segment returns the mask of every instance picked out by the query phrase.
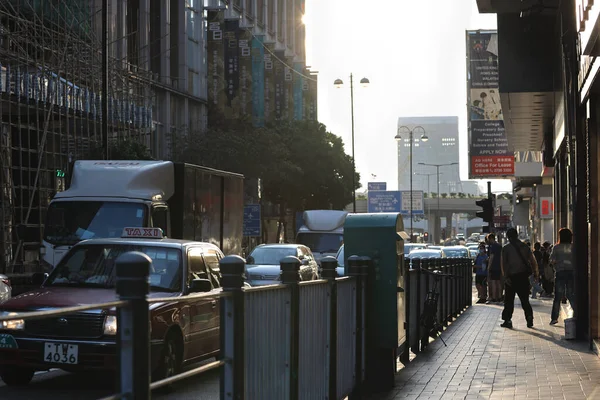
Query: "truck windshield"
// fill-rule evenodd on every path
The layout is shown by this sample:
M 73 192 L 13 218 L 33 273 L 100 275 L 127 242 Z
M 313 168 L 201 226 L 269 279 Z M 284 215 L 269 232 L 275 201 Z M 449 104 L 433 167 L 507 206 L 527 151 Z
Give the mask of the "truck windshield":
M 81 201 L 57 201 L 50 205 L 47 212 L 46 224 L 44 230 L 44 240 L 53 245 L 72 245 L 82 240 L 93 238 L 117 238 L 122 236 L 123 227 L 140 227 L 145 226 L 146 213 L 144 204 L 127 202 Z
M 149 256 L 153 262 L 150 277 L 151 289 L 155 291 L 177 292 L 181 290 L 183 268 L 180 249 L 162 247 L 124 244 L 114 245 L 101 245 L 91 244 L 76 247 L 60 262 L 47 279 L 43 286 L 95 287 L 104 288 L 113 288 L 115 284 L 115 261 L 121 254 L 131 251 L 140 251 Z
M 302 232 L 297 234 L 297 242 L 310 248 L 313 253 L 337 253 L 343 241 L 343 234 L 338 233 Z

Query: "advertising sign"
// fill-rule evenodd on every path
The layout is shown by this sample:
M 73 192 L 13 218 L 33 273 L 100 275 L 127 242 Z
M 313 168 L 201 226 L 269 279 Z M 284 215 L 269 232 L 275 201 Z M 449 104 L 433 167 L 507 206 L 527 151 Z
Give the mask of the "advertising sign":
M 276 119 L 275 112 L 275 82 L 274 55 L 275 43 L 265 43 L 264 65 L 265 73 L 265 121 L 272 121 Z
M 274 109 L 276 119 L 281 119 L 285 111 L 284 99 L 285 71 L 285 67 L 283 61 L 285 57 L 285 53 L 282 49 L 274 52 L 274 80 L 275 84 L 274 105 L 275 111 Z
M 208 26 L 207 49 L 208 80 L 207 84 L 208 90 L 208 103 L 219 109 L 223 110 L 226 102 L 225 91 L 224 68 L 223 30 L 224 28 L 224 19 L 223 11 L 209 10 L 207 14 L 207 28 Z
M 410 191 L 368 191 L 368 213 L 394 212 L 404 215 L 410 215 L 411 199 Z M 412 201 L 413 207 L 412 214 L 423 214 L 423 191 L 413 191 L 413 196 Z
M 240 110 L 239 103 L 239 54 L 238 47 L 239 25 L 239 19 L 233 20 L 225 20 L 224 25 L 224 47 L 225 69 L 224 73 L 226 85 L 226 96 L 227 100 L 224 112 L 225 117 L 230 118 L 235 118 L 239 117 Z
M 540 197 L 540 201 L 539 218 L 544 219 L 550 219 L 554 217 L 554 209 L 553 198 L 551 197 Z
M 290 120 L 292 120 L 294 116 L 293 88 L 293 77 L 294 73 L 292 69 L 293 61 L 293 57 L 285 57 L 285 61 L 286 65 L 284 68 L 284 114 L 283 118 Z
M 496 31 L 467 31 L 467 64 L 468 78 L 467 82 L 469 135 L 469 178 L 474 179 L 478 178 L 505 177 L 514 175 L 514 153 L 509 150 L 504 124 L 499 91 L 498 68 L 498 44 Z
M 318 105 L 317 98 L 318 95 L 317 90 L 318 78 L 317 74 L 311 74 L 308 83 L 309 100 L 308 103 L 308 119 L 310 120 L 317 121 L 318 119 L 317 109 Z
M 387 188 L 387 183 L 385 182 L 368 182 L 368 190 L 371 191 L 385 191 Z
M 265 120 L 265 112 L 264 108 L 265 104 L 265 85 L 264 80 L 265 76 L 264 63 L 264 57 L 265 53 L 263 45 L 264 36 L 254 36 L 252 40 L 252 96 L 253 126 L 260 127 L 264 126 Z
M 304 67 L 302 63 L 294 63 L 293 86 L 293 101 L 294 109 L 293 120 L 303 120 L 303 94 L 304 76 L 303 78 L 304 71 Z
M 238 38 L 238 49 L 239 71 L 239 88 L 240 114 L 248 116 L 253 115 L 252 98 L 252 55 L 251 51 L 252 35 L 248 29 L 240 28 Z

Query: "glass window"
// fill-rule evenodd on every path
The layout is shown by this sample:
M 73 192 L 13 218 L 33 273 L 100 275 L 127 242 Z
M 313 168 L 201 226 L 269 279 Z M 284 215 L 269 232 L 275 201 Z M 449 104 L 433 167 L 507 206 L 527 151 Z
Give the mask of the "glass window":
M 249 264 L 258 265 L 279 265 L 281 260 L 282 259 L 288 256 L 293 256 L 297 257 L 298 253 L 296 247 L 256 247 L 252 252 L 249 257 Z
M 343 234 L 335 233 L 299 233 L 297 240 L 300 243 L 310 248 L 311 252 L 326 253 L 337 253 L 343 241 Z
M 165 236 L 168 232 L 168 207 L 155 207 L 153 210 L 152 220 L 153 218 L 153 226 L 158 227 L 162 229 Z
M 150 246 L 123 244 L 100 245 L 91 244 L 76 247 L 64 257 L 47 279 L 45 286 L 60 286 L 100 288 L 114 288 L 115 283 L 116 265 L 115 261 L 123 253 L 133 251 L 139 251 L 148 255 L 153 262 L 150 274 L 151 291 L 177 292 L 181 290 L 181 276 L 182 271 L 181 254 L 180 249 L 155 246 Z
M 78 201 L 61 201 L 52 203 L 49 207 L 47 213 L 46 225 L 44 231 L 44 240 L 55 245 L 71 245 L 85 239 L 96 238 L 120 238 L 124 227 L 139 227 L 146 226 L 146 206 L 138 203 L 118 202 Z
M 213 284 L 213 288 L 217 288 L 221 286 L 220 283 L 220 268 L 218 255 L 215 252 L 209 251 L 203 254 L 205 264 L 208 268 L 208 271 L 210 275 L 211 283 Z

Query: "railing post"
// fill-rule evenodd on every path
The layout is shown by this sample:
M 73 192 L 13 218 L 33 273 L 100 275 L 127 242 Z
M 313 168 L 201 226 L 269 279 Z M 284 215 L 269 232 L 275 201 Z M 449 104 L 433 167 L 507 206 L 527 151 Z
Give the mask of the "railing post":
M 421 327 L 420 328 L 421 305 L 421 270 L 420 272 L 421 264 L 421 259 L 415 258 L 412 262 L 413 266 L 413 271 L 415 281 L 416 279 L 415 291 L 416 289 L 415 304 L 414 309 L 416 314 L 413 318 L 414 322 L 416 325 L 414 331 L 416 335 L 416 339 L 410 339 L 413 340 L 415 344 L 411 348 L 412 352 L 416 354 L 419 353 L 420 349 Z
M 117 309 L 119 361 L 120 392 L 127 395 L 128 400 L 146 400 L 151 398 L 150 385 L 150 327 L 149 308 L 147 297 L 149 290 L 149 272 L 153 261 L 146 254 L 139 252 L 128 252 L 119 256 L 116 261 L 116 291 L 120 299 L 129 302 L 126 306 Z
M 297 257 L 291 256 L 287 256 L 280 261 L 280 266 L 282 279 L 282 283 L 290 286 L 291 292 L 290 311 L 290 330 L 291 334 L 290 343 L 290 400 L 297 400 L 299 396 L 299 382 L 298 378 L 299 364 L 299 289 L 298 285 L 300 278 L 300 268 L 301 262 Z
M 349 397 L 350 400 L 357 400 L 361 399 L 363 382 L 363 351 L 365 350 L 363 347 L 363 330 L 365 322 L 363 318 L 363 296 L 365 295 L 364 288 L 365 283 L 364 274 L 364 270 L 361 257 L 353 255 L 347 258 L 346 267 L 346 274 L 355 278 L 356 282 L 356 295 L 355 299 L 356 303 L 356 308 L 355 363 L 355 386 Z
M 403 271 L 404 275 L 404 298 L 405 320 L 403 326 L 405 333 L 405 344 L 403 348 L 403 352 L 399 356 L 400 361 L 405 366 L 409 363 L 410 359 L 410 345 L 411 337 L 410 333 L 411 305 L 412 307 L 410 296 L 411 298 L 411 292 L 410 288 L 411 284 L 410 267 L 410 260 L 404 259 Z
M 244 369 L 245 365 L 244 354 L 244 294 L 242 289 L 244 284 L 245 261 L 242 257 L 235 255 L 229 255 L 220 260 L 221 281 L 224 292 L 232 293 L 220 299 L 220 320 L 221 356 L 225 361 L 220 377 L 220 400 L 244 400 Z
M 337 398 L 337 335 L 338 331 L 337 326 L 337 297 L 336 268 L 338 265 L 337 258 L 329 256 L 321 259 L 322 273 L 322 278 L 327 280 L 329 285 L 330 298 L 329 305 L 329 330 L 328 334 L 329 344 L 329 399 L 334 400 Z
M 429 333 L 424 327 L 421 321 L 421 315 L 419 315 L 420 348 L 423 349 L 428 346 L 429 342 Z M 427 295 L 430 289 L 429 283 L 430 279 L 430 274 L 426 272 L 420 279 L 424 279 L 424 283 L 425 295 Z M 430 270 L 431 260 L 427 259 L 423 259 L 421 262 L 421 268 L 428 271 Z M 423 310 L 425 310 L 425 296 L 422 295 L 420 301 L 421 304 L 423 304 Z

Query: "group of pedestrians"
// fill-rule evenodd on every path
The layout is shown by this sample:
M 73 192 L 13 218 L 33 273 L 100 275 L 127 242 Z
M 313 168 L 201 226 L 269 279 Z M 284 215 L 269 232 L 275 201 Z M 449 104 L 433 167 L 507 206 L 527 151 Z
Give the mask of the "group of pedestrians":
M 554 298 L 550 324 L 557 324 L 561 301 L 568 299 L 575 314 L 575 275 L 572 242 L 573 236 L 571 231 L 567 228 L 560 229 L 558 242 L 554 247 L 547 241 L 543 245 L 535 242 L 533 252 L 529 244 L 519 240 L 517 231 L 513 228 L 509 228 L 506 234 L 508 243 L 502 247 L 496 240 L 496 236 L 492 233 L 487 235 L 484 242 L 480 243 L 478 255 L 475 260 L 476 285 L 479 297 L 478 304 L 487 303 L 504 303 L 501 327 L 512 328 L 512 317 L 514 310 L 514 302 L 515 296 L 519 296 L 526 319 L 528 327 L 533 327 L 533 312 L 529 297 L 536 299 L 537 295 L 549 297 L 554 293 Z

